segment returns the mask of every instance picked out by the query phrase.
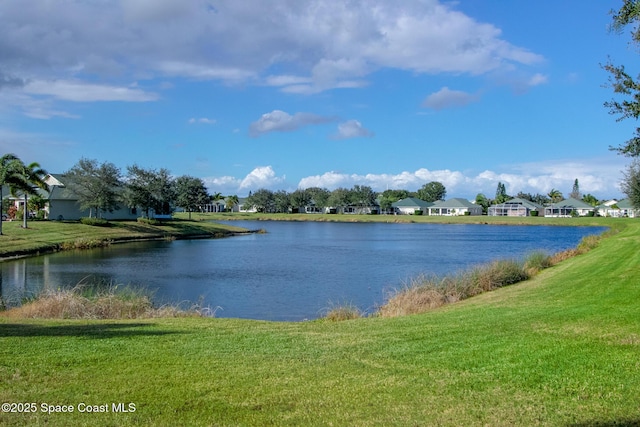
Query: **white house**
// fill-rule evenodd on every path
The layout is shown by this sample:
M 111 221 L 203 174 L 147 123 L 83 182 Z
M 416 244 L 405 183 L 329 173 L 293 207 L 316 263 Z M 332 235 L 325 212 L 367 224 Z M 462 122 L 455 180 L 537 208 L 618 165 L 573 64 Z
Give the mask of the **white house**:
M 595 207 L 583 201 L 572 198 L 569 198 L 546 207 L 544 211 L 546 217 L 560 217 L 583 216 L 595 215 Z
M 426 213 L 429 207 L 433 205 L 433 203 L 427 202 L 420 199 L 414 198 L 409 197 L 395 202 L 391 205 L 395 213 L 400 214 L 409 215 L 413 215 L 417 211 L 424 213 Z
M 515 216 L 519 217 L 528 216 L 532 216 L 532 212 L 538 212 L 533 215 L 538 215 L 542 216 L 544 213 L 544 207 L 531 201 L 520 198 L 513 198 L 503 203 L 490 206 L 488 209 L 488 216 Z
M 452 216 L 473 215 L 482 215 L 482 207 L 462 198 L 453 198 L 446 201 L 438 201 L 428 208 L 429 212 L 429 215 Z

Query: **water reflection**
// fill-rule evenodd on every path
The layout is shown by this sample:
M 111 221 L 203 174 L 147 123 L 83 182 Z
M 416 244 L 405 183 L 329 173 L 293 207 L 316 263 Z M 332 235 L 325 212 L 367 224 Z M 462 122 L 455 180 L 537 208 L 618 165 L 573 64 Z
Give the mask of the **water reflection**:
M 268 234 L 247 235 L 224 239 L 164 242 L 140 242 L 82 251 L 72 251 L 0 263 L 0 291 L 5 304 L 15 304 L 44 290 L 88 284 L 141 286 L 155 292 L 156 301 L 160 303 L 194 302 L 200 300 L 211 308 L 222 307 L 215 314 L 221 317 L 240 317 L 271 320 L 299 320 L 319 317 L 331 304 L 352 303 L 364 310 L 372 311 L 385 300 L 388 292 L 418 274 L 446 274 L 473 265 L 501 258 L 521 257 L 535 250 L 554 252 L 575 246 L 583 236 L 602 232 L 603 228 L 415 224 L 301 223 L 278 222 L 264 223 L 237 222 L 242 228 L 267 228 Z

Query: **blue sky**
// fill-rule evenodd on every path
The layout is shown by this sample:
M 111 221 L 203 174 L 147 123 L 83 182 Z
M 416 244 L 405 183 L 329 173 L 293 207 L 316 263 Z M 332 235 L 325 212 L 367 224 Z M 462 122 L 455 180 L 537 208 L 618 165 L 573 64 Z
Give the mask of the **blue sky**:
M 83 157 L 114 163 L 124 171 L 127 165 L 169 169 L 176 176 L 186 174 L 202 178 L 212 192 L 242 195 L 260 188 L 291 190 L 313 186 L 331 188 L 368 185 L 379 191 L 389 188 L 415 190 L 431 180 L 444 183 L 449 196 L 473 198 L 480 192 L 492 197 L 499 181 L 505 183 L 508 192 L 548 193 L 553 187 L 568 195 L 577 177 L 582 191 L 603 198 L 620 197 L 619 182 L 628 160 L 607 150 L 631 138 L 636 123 L 615 121 L 602 104 L 613 97 L 601 65 L 608 60 L 631 67 L 638 63 L 638 52 L 626 34 L 609 33 L 610 10 L 620 8 L 621 1 L 547 0 L 476 0 L 449 2 L 432 0 L 276 1 L 166 0 L 76 1 L 4 0 L 0 6 L 0 153 L 15 153 L 26 162 L 37 161 L 50 172 L 62 173 Z

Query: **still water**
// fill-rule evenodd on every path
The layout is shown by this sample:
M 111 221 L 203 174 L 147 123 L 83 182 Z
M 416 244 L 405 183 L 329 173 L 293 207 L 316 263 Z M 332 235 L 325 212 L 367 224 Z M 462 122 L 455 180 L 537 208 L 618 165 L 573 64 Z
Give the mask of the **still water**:
M 55 289 L 83 283 L 123 284 L 144 287 L 154 292 L 156 303 L 200 302 L 216 310 L 215 317 L 234 317 L 283 321 L 296 321 L 320 317 L 334 305 L 350 303 L 370 313 L 387 298 L 389 292 L 421 273 L 442 275 L 496 259 L 520 258 L 538 249 L 552 253 L 576 246 L 584 235 L 603 233 L 604 228 L 533 226 L 297 222 L 264 222 L 238 221 L 228 223 L 250 229 L 266 228 L 268 234 L 256 234 L 220 239 L 128 243 L 94 250 L 65 252 L 1 263 L 0 288 L 3 300 L 10 305 L 43 289 Z

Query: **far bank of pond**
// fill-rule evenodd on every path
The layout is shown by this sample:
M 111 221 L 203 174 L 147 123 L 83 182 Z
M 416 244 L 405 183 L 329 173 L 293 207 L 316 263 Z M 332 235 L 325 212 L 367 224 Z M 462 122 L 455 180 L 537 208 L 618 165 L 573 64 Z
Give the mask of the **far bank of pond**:
M 333 306 L 348 303 L 370 312 L 383 302 L 391 291 L 418 274 L 442 275 L 497 259 L 524 257 L 535 249 L 552 253 L 573 247 L 586 235 L 602 233 L 605 227 L 564 227 L 544 225 L 537 227 L 514 225 L 489 227 L 477 224 L 379 223 L 244 221 L 223 223 L 248 229 L 266 228 L 267 233 L 243 235 L 228 239 L 139 242 L 81 251 L 71 251 L 0 263 L 2 298 L 10 303 L 35 294 L 41 290 L 97 282 L 107 285 L 141 286 L 153 291 L 158 303 L 198 302 L 217 309 L 216 316 L 274 320 L 300 320 L 317 318 Z

